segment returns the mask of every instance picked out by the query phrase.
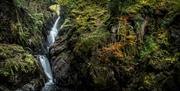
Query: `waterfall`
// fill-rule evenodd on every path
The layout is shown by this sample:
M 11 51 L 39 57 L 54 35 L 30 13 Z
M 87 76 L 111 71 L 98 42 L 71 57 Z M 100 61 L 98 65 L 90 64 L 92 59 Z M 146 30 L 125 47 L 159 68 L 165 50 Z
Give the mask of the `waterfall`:
M 52 91 L 49 89 L 52 89 L 54 82 L 53 83 L 53 78 L 52 71 L 50 66 L 49 61 L 46 55 L 38 55 L 39 60 L 45 74 L 48 79 L 48 80 L 45 84 L 45 85 L 42 89 L 42 91 Z M 58 28 L 58 23 L 60 19 L 60 17 L 58 17 L 55 22 L 52 28 L 51 29 L 51 30 L 48 36 L 47 35 L 48 40 L 47 38 L 48 42 L 47 40 L 48 45 L 47 46 L 47 50 L 49 50 L 49 48 L 55 41 L 55 39 L 58 33 L 58 29 L 57 26 Z
M 48 79 L 48 82 L 45 84 L 53 84 L 53 78 L 51 68 L 49 62 L 49 61 L 45 55 L 39 55 L 39 59 L 44 71 L 44 72 Z
M 53 26 L 48 36 L 48 49 L 55 41 L 55 39 L 58 33 L 57 25 L 59 20 L 60 20 L 60 17 L 58 17 Z

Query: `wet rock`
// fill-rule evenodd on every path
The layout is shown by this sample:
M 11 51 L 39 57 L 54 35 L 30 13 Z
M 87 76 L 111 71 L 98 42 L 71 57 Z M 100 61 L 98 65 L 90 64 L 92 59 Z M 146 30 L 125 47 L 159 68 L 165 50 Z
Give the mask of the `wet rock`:
M 77 82 L 78 84 L 77 78 L 77 74 L 75 70 L 75 68 L 74 70 L 72 66 L 71 68 L 71 62 L 69 62 L 67 61 L 72 59 L 70 58 L 72 57 L 66 56 L 68 54 L 62 53 L 63 54 L 59 55 L 59 59 L 54 60 L 52 64 L 53 66 L 54 64 L 53 69 L 54 77 L 56 78 L 57 82 L 60 86 L 65 86 L 78 85 Z M 68 53 L 70 53 L 69 51 Z M 57 64 L 59 65 L 56 65 Z
M 42 88 L 41 91 L 61 91 L 63 90 L 59 90 L 61 89 L 54 84 L 50 85 L 48 85 Z
M 34 91 L 35 90 L 35 86 L 34 88 L 33 84 L 27 84 L 25 85 L 20 89 L 14 91 Z

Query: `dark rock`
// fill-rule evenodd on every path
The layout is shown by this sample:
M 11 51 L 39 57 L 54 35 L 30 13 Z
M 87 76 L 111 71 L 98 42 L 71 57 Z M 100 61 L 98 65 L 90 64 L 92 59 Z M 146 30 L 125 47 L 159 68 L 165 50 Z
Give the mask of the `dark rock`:
M 92 81 L 91 85 L 94 89 L 95 87 L 95 90 L 99 91 L 99 90 L 103 91 L 101 90 L 109 90 L 107 89 L 112 90 L 118 90 L 118 86 L 119 88 L 117 80 L 115 77 L 115 74 L 113 70 L 105 66 L 104 67 L 99 65 L 97 65 L 88 69 L 91 71 L 89 71 L 90 81 Z
M 173 45 L 173 47 L 174 45 L 176 49 L 175 50 L 175 51 L 179 51 L 180 47 L 180 26 L 179 21 L 180 23 L 180 16 L 178 13 L 173 19 L 170 25 L 170 31 L 169 29 L 170 35 L 171 40 L 170 40 Z

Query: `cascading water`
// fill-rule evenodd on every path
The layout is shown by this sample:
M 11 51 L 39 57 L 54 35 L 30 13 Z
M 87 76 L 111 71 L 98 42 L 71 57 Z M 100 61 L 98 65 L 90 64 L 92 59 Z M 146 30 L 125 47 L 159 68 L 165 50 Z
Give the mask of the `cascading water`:
M 44 72 L 46 75 L 48 79 L 48 82 L 45 84 L 48 85 L 53 84 L 53 78 L 51 68 L 49 62 L 49 61 L 45 55 L 39 55 L 39 59 L 44 71 Z
M 38 57 L 42 67 L 46 76 L 47 76 L 48 80 L 45 84 L 45 85 L 42 89 L 42 91 L 54 91 L 52 90 L 51 90 L 54 83 L 53 81 L 53 77 L 51 69 L 49 62 L 49 61 L 46 55 L 39 55 Z M 58 23 L 60 19 L 60 17 L 58 17 L 55 22 L 52 28 L 51 29 L 51 30 L 47 38 L 48 38 L 48 39 L 47 43 L 48 41 L 47 50 L 49 50 L 49 48 L 55 41 L 55 39 L 58 33 L 58 29 L 57 26 L 58 28 Z
M 58 33 L 57 25 L 59 20 L 60 20 L 60 17 L 58 17 L 53 26 L 51 30 L 49 35 L 48 36 L 48 49 L 55 41 L 55 39 Z

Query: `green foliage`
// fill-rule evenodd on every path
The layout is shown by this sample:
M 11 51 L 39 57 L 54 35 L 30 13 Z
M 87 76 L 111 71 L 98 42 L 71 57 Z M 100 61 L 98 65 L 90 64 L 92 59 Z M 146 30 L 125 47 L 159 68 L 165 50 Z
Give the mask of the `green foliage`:
M 12 28 L 14 31 L 13 30 L 14 36 L 17 36 L 18 38 L 18 42 L 22 44 L 24 47 L 26 45 L 26 41 L 28 38 L 29 32 L 25 29 L 24 29 L 23 25 L 19 22 L 17 23 L 15 23 L 12 27 Z
M 56 2 L 61 5 L 67 5 L 75 3 L 76 0 L 57 0 Z
M 110 0 L 109 5 L 109 9 L 112 17 L 113 16 L 125 15 L 134 14 L 141 14 L 147 16 L 153 16 L 151 15 L 155 14 L 156 10 L 162 10 L 166 8 L 166 9 L 173 10 L 173 11 L 175 10 L 179 10 L 178 5 L 179 7 L 179 1 L 177 0 L 170 0 L 172 1 L 166 0 L 127 0 L 123 1 L 119 0 Z M 169 6 L 173 6 L 169 8 L 166 7 Z M 174 7 L 174 10 L 173 9 Z
M 77 2 L 76 0 L 76 5 L 71 9 L 69 13 L 71 17 L 74 17 L 74 19 L 68 21 L 69 23 L 73 22 L 73 23 L 76 28 L 76 32 L 81 34 L 80 35 L 79 40 L 77 42 L 74 50 L 79 53 L 88 52 L 92 48 L 96 48 L 99 44 L 103 43 L 104 39 L 105 41 L 108 36 L 109 36 L 109 32 L 105 29 L 105 23 L 109 18 L 108 10 L 106 8 L 96 4 L 95 1 L 88 1 L 78 0 Z M 63 26 L 68 26 L 73 24 L 66 24 Z M 99 3 L 101 3 L 100 1 Z M 67 22 L 66 20 L 65 22 Z
M 174 0 L 174 2 L 177 8 L 177 10 L 180 10 L 180 1 L 178 0 Z
M 156 52 L 159 48 L 159 46 L 155 41 L 153 36 L 147 36 L 145 42 L 144 49 L 142 50 L 140 54 L 141 56 L 141 58 L 148 57 L 146 56 L 151 56 L 152 53 Z
M 15 5 L 20 8 L 26 6 L 26 1 L 24 0 L 12 0 L 14 1 L 14 5 Z
M 107 32 L 104 30 L 100 28 L 101 29 L 97 29 L 96 31 L 89 33 L 81 35 L 81 36 L 76 46 L 75 50 L 78 51 L 86 52 L 90 50 L 92 48 L 94 48 L 98 46 L 96 45 L 103 43 L 104 39 L 105 41 L 109 34 L 109 32 Z
M 143 78 L 143 83 L 145 86 L 145 87 L 149 88 L 154 87 L 157 82 L 156 83 L 156 78 L 155 74 L 151 73 L 149 74 L 145 74 Z
M 0 66 L 1 64 L 0 69 L 0 75 L 3 76 L 8 77 L 6 76 L 10 77 L 8 76 L 13 76 L 23 73 L 33 73 L 37 68 L 36 69 L 37 65 L 35 58 L 31 55 L 29 53 L 25 52 L 23 48 L 17 45 L 2 45 L 1 43 L 0 48 L 0 57 L 1 59 Z
M 18 56 L 13 58 L 9 58 L 7 61 L 6 59 L 7 63 L 6 62 L 5 66 L 4 70 L 1 70 L 2 74 L 0 75 L 9 76 L 13 76 L 17 74 L 18 72 L 22 72 L 26 73 L 35 71 L 34 67 L 36 66 L 35 63 L 35 59 L 31 56 L 33 55 L 26 55 L 22 56 Z
M 170 46 L 169 45 L 166 35 L 167 37 L 166 33 L 160 33 L 156 35 L 158 36 L 156 37 L 150 36 L 146 36 L 146 38 L 144 48 L 140 53 L 141 60 L 146 61 L 148 61 L 148 64 L 146 65 L 151 65 L 154 69 L 158 69 L 160 70 L 164 69 L 168 69 L 168 67 L 169 67 L 171 63 L 177 62 L 178 58 L 177 58 L 176 54 L 170 54 L 168 50 L 165 48 Z M 162 46 L 163 44 L 163 48 Z
M 3 18 L 1 23 L 0 24 L 6 24 L 7 27 L 3 28 L 4 26 L 0 28 L 4 30 L 5 31 L 1 31 L 0 36 L 0 41 L 20 44 L 21 45 L 24 47 L 33 47 L 40 48 L 41 46 L 41 42 L 43 38 L 42 32 L 44 25 L 43 25 L 50 16 L 50 13 L 47 9 L 48 2 L 46 2 L 43 0 L 35 0 L 31 1 L 21 0 L 13 0 L 13 2 L 9 2 L 6 6 L 6 11 L 3 11 L 2 14 L 3 14 L 2 17 Z M 11 11 L 11 9 L 12 8 L 15 10 Z M 45 0 L 47 1 L 49 0 Z M 5 1 L 4 3 L 6 3 Z M 7 21 L 8 20 L 10 21 Z
M 85 31 L 89 30 L 92 31 L 96 29 L 96 27 L 98 27 L 104 24 L 105 22 L 109 17 L 107 13 L 107 10 L 101 7 L 99 7 L 95 5 L 90 5 L 85 7 L 84 7 L 83 11 L 79 9 L 80 7 L 77 9 L 73 9 L 72 12 L 73 16 L 76 16 L 76 22 L 78 29 L 78 31 L 83 31 L 87 30 Z
M 112 67 L 113 71 L 115 71 L 116 80 L 117 80 L 124 90 L 131 91 L 161 91 L 162 87 L 170 75 L 171 76 L 174 71 L 174 64 L 178 63 L 179 53 L 170 49 L 175 46 L 169 43 L 170 37 L 170 29 L 168 33 L 168 30 L 167 25 L 173 21 L 177 21 L 172 19 L 177 13 L 177 7 L 179 6 L 174 6 L 173 1 L 165 0 L 103 0 L 78 0 L 73 7 L 69 15 L 72 20 L 68 21 L 69 23 L 67 26 L 72 22 L 75 33 L 78 39 L 75 44 L 73 52 L 75 52 L 74 54 L 82 58 L 83 61 L 93 64 L 98 64 L 97 68 L 102 64 L 107 67 Z M 97 86 L 102 87 L 106 85 L 107 71 L 102 69 L 97 69 L 92 67 L 88 71 L 94 71 L 90 74 L 92 77 L 91 82 Z M 129 84 L 133 87 L 136 87 L 132 90 L 128 88 Z M 83 69 L 82 72 L 86 71 L 87 73 L 87 69 Z
M 31 30 L 35 32 L 40 30 L 38 28 L 38 27 L 43 25 L 43 21 L 45 21 L 44 18 L 44 17 L 43 13 L 33 13 L 31 17 L 33 19 L 34 23 L 36 26 L 34 26 L 35 28 Z

